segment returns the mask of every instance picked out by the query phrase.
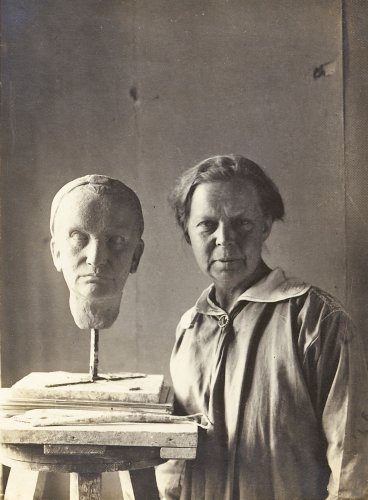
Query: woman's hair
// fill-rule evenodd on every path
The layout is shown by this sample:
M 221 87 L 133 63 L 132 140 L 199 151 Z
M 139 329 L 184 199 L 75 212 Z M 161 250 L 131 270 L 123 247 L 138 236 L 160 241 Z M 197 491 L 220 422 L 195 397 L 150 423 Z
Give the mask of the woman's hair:
M 180 176 L 169 197 L 170 203 L 174 211 L 177 223 L 182 229 L 187 240 L 187 224 L 190 213 L 191 203 L 194 191 L 199 184 L 215 182 L 225 182 L 234 179 L 243 179 L 251 183 L 256 189 L 259 197 L 261 208 L 265 216 L 270 216 L 273 221 L 283 219 L 285 213 L 283 200 L 276 185 L 260 166 L 254 162 L 240 155 L 224 155 L 222 156 L 215 156 L 202 161 L 193 167 L 187 170 Z

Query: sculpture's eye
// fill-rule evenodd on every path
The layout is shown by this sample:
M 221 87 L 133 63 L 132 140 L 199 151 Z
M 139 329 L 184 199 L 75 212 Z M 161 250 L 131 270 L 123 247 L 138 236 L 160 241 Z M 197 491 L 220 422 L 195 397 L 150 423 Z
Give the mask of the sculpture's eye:
M 84 233 L 75 230 L 70 233 L 70 238 L 71 242 L 74 247 L 82 247 L 86 245 L 88 241 L 88 236 Z
M 218 224 L 216 221 L 212 220 L 201 220 L 197 225 L 201 232 L 209 232 L 211 233 L 216 230 Z

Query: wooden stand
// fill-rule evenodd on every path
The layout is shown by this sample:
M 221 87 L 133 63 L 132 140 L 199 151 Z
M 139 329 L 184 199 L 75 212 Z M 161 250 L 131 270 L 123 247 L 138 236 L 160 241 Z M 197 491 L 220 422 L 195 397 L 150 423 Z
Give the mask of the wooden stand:
M 134 474 L 130 475 L 130 471 L 144 469 L 154 482 L 154 472 L 152 467 L 169 458 L 186 459 L 195 459 L 197 440 L 197 426 L 191 423 L 177 424 L 130 424 L 87 426 L 33 427 L 4 418 L 0 422 L 1 462 L 11 468 L 9 479 L 5 494 L 5 500 L 41 500 L 47 471 L 70 473 L 70 499 L 75 500 L 101 500 L 101 472 L 118 471 L 124 500 L 154 500 L 154 494 L 143 491 L 139 484 L 139 480 L 134 484 Z

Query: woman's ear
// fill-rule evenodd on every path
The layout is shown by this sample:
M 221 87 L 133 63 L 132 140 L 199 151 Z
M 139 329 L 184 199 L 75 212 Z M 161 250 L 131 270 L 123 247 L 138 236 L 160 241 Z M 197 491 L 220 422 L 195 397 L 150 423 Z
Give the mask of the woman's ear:
M 263 241 L 266 241 L 271 232 L 273 223 L 273 220 L 271 216 L 266 216 L 264 219 L 263 237 Z
M 139 263 L 143 253 L 144 249 L 144 242 L 141 238 L 138 243 L 134 252 L 130 269 L 130 273 L 133 274 L 137 271 Z

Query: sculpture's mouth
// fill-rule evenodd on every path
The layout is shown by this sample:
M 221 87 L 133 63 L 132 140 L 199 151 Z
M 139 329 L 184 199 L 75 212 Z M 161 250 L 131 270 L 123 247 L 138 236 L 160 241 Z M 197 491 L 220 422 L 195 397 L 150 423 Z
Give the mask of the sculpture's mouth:
M 224 258 L 219 258 L 213 259 L 212 263 L 216 263 L 220 265 L 229 265 L 227 266 L 238 264 L 244 261 L 243 260 L 243 259 L 239 257 L 222 257 Z
M 111 281 L 112 279 L 111 277 L 101 274 L 94 274 L 93 273 L 89 274 L 80 276 L 85 282 L 90 283 L 104 281 Z

